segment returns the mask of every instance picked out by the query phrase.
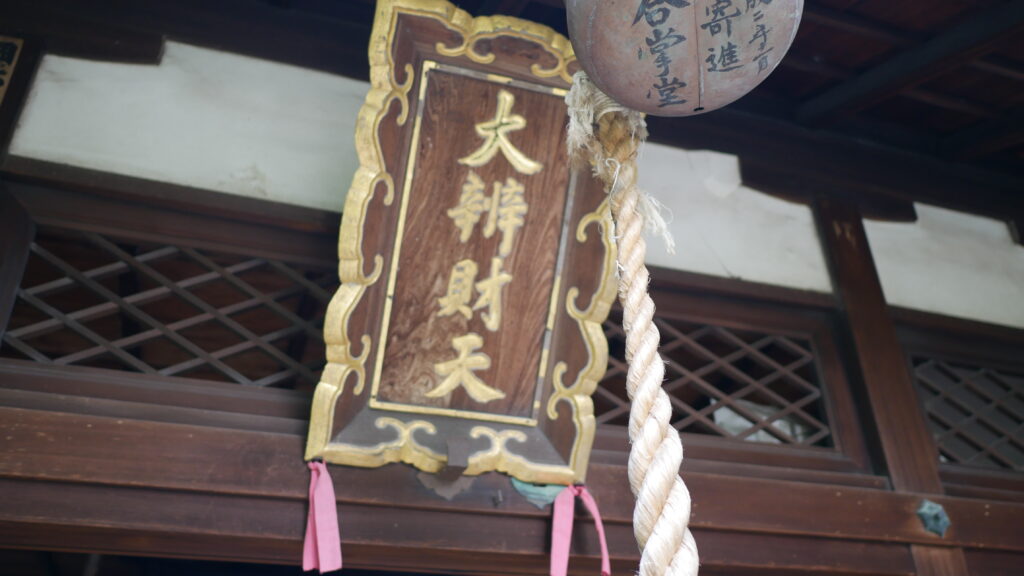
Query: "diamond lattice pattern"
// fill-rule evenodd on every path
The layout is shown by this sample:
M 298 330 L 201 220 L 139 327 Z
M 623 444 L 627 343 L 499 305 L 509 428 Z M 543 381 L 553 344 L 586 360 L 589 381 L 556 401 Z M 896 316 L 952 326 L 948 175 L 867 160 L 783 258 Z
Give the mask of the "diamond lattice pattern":
M 659 317 L 656 322 L 662 334 L 661 353 L 666 362 L 666 380 L 663 386 L 670 397 L 674 409 L 672 425 L 682 432 L 712 435 L 755 442 L 812 446 L 831 446 L 832 432 L 828 424 L 813 347 L 808 340 L 787 335 L 750 331 Z M 629 405 L 625 386 L 627 369 L 624 350 L 625 335 L 621 326 L 621 316 L 613 314 L 603 326 L 609 341 L 609 367 L 594 396 L 596 417 L 600 424 L 628 425 Z
M 935 358 L 917 357 L 914 361 L 914 371 L 917 388 L 939 451 L 939 460 L 965 465 L 1016 470 L 1024 470 L 1024 373 L 998 370 L 977 365 L 941 361 Z
M 336 284 L 335 271 L 246 256 L 217 253 L 180 246 L 120 242 L 97 234 L 50 230 L 41 232 L 34 243 L 12 317 L 0 348 L 0 356 L 28 359 L 47 364 L 89 366 L 169 376 L 179 376 L 250 385 L 301 388 L 314 387 L 323 364 L 322 322 L 324 311 Z

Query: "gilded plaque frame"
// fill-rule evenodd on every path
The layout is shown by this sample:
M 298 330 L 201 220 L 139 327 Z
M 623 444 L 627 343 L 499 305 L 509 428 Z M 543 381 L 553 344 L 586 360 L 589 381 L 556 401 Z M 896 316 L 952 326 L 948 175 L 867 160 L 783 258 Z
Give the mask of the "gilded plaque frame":
M 510 38 L 536 45 L 552 64 L 536 62 L 529 66 L 529 78 L 553 93 L 565 93 L 576 65 L 568 39 L 543 26 L 502 16 L 474 18 L 443 0 L 380 0 L 369 47 L 371 87 L 357 120 L 356 145 L 360 163 L 347 196 L 339 240 L 339 287 L 330 304 L 325 323 L 328 362 L 314 396 L 305 458 L 321 458 L 330 463 L 371 468 L 401 461 L 428 472 L 438 472 L 447 465 L 447 454 L 428 444 L 444 431 L 445 423 L 430 419 L 423 411 L 384 405 L 376 400 L 374 380 L 380 373 L 384 332 L 375 340 L 370 333 L 352 334 L 352 322 L 371 289 L 381 291 L 380 282 L 394 283 L 394 274 L 386 270 L 384 254 L 363 254 L 371 203 L 392 210 L 407 200 L 414 155 L 406 160 L 402 189 L 397 191 L 395 173 L 404 167 L 389 164 L 381 142 L 381 130 L 390 115 L 398 129 L 405 127 L 414 113 L 410 150 L 416 147 L 421 106 L 409 96 L 416 84 L 422 94 L 428 70 L 437 65 L 424 60 L 405 64 L 397 71 L 392 52 L 401 18 L 423 19 L 442 25 L 457 40 L 434 44 L 435 59 L 458 64 L 495 83 L 520 81 L 489 70 L 500 55 L 490 49 L 496 39 Z M 551 369 L 545 405 L 536 404 L 534 414 L 553 422 L 559 418 L 559 404 L 569 405 L 574 436 L 568 452 L 559 459 L 526 457 L 514 449 L 539 434 L 535 422 L 478 417 L 456 429 L 474 444 L 464 474 L 474 475 L 490 471 L 504 472 L 526 482 L 567 484 L 584 480 L 595 429 L 591 396 L 607 364 L 607 345 L 601 326 L 615 297 L 614 246 L 610 239 L 611 220 L 607 202 L 598 202 L 564 234 L 572 243 L 598 247 L 600 267 L 594 271 L 588 303 L 582 310 L 576 305 L 582 291 L 560 272 L 556 276 L 547 328 L 552 331 L 557 306 L 576 327 L 587 358 L 568 385 L 564 383 L 571 366 L 550 354 L 545 340 L 540 372 Z M 369 407 L 353 417 L 364 434 L 356 439 L 337 437 L 335 416 L 341 406 L 358 401 Z M 367 387 L 367 370 L 374 374 Z M 431 416 L 449 416 L 436 410 Z

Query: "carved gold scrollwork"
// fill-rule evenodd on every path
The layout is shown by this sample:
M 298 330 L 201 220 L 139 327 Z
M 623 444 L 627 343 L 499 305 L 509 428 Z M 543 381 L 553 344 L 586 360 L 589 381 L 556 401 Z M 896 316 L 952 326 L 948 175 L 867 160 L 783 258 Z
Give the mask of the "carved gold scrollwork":
M 360 165 L 355 174 L 346 199 L 339 238 L 339 279 L 341 284 L 328 306 L 324 328 L 327 362 L 314 395 L 310 428 L 307 440 L 306 459 L 318 457 L 329 442 L 333 428 L 334 408 L 347 380 L 354 377 L 353 395 L 361 395 L 366 383 L 366 363 L 373 345 L 372 339 L 367 333 L 359 337 L 361 352 L 356 356 L 352 350 L 353 341 L 349 333 L 349 321 L 367 289 L 379 280 L 383 271 L 384 260 L 381 254 L 373 255 L 373 268 L 369 274 L 365 273 L 366 264 L 363 253 L 363 232 L 370 204 L 379 186 L 384 186 L 383 203 L 388 207 L 395 201 L 394 180 L 387 168 L 378 133 L 392 103 L 397 100 L 401 106 L 396 122 L 401 127 L 409 116 L 408 96 L 414 81 L 414 69 L 410 63 L 405 66 L 406 81 L 400 84 L 395 77 L 390 54 L 384 49 L 381 53 L 371 53 L 372 86 L 358 115 L 355 142 Z
M 441 42 L 437 43 L 435 48 L 440 54 L 451 57 L 465 57 L 478 64 L 492 64 L 496 58 L 495 54 L 477 52 L 477 45 L 482 41 L 502 37 L 517 37 L 542 46 L 557 62 L 550 68 L 545 68 L 536 63 L 531 66 L 531 73 L 538 78 L 545 78 L 559 77 L 568 84 L 572 83 L 571 75 L 568 70 L 569 65 L 576 60 L 571 44 L 567 39 L 549 28 L 530 22 L 507 16 L 491 16 L 472 19 L 453 18 L 447 25 L 462 34 L 462 41 L 459 45 L 450 47 Z
M 573 470 L 562 466 L 538 464 L 512 452 L 507 445 L 509 441 L 524 443 L 529 437 L 522 430 L 510 429 L 498 431 L 486 426 L 475 426 L 470 431 L 470 437 L 474 439 L 487 438 L 491 441 L 489 447 L 470 456 L 465 475 L 476 475 L 493 470 L 509 474 L 524 481 L 534 483 L 568 484 L 574 481 Z
M 369 446 L 339 443 L 332 443 L 322 456 L 332 462 L 356 466 L 373 467 L 396 462 L 407 462 L 422 470 L 433 473 L 441 470 L 447 461 L 446 457 L 419 443 L 414 436 L 418 431 L 432 436 L 436 435 L 436 427 L 430 422 L 419 420 L 404 422 L 394 417 L 378 417 L 374 424 L 379 429 L 394 429 L 397 434 L 394 439 Z
M 605 372 L 607 359 L 607 342 L 601 324 L 607 316 L 615 297 L 616 283 L 614 278 L 616 255 L 616 247 L 612 239 L 613 222 L 607 197 L 594 211 L 584 216 L 579 222 L 575 237 L 577 242 L 584 243 L 588 240 L 587 227 L 597 223 L 600 237 L 604 247 L 604 257 L 599 285 L 586 310 L 580 310 L 576 304 L 579 293 L 578 287 L 569 288 L 566 295 L 566 311 L 576 322 L 583 338 L 588 355 L 588 361 L 578 374 L 574 383 L 567 387 L 563 381 L 567 368 L 566 362 L 559 362 L 552 370 L 553 391 L 547 403 L 547 415 L 552 420 L 558 420 L 557 404 L 563 400 L 570 403 L 578 435 L 570 461 L 570 467 L 578 471 L 585 471 L 589 458 L 589 451 L 580 448 L 590 445 L 595 426 L 591 395 Z

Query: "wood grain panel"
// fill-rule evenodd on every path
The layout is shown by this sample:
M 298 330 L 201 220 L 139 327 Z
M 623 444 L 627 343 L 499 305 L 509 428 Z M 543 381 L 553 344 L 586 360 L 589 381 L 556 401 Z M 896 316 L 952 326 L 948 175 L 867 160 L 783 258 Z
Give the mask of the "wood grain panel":
M 105 399 L 167 407 L 178 407 L 219 412 L 223 414 L 235 413 L 247 416 L 266 416 L 307 421 L 310 402 L 308 395 L 296 391 L 270 388 L 243 387 L 236 385 L 177 377 L 172 379 L 164 377 L 83 367 L 70 367 L 43 365 L 27 361 L 3 359 L 0 363 L 0 381 L 4 388 L 65 396 L 78 395 L 98 399 Z
M 340 215 L 330 211 L 258 199 L 166 182 L 119 174 L 21 156 L 12 155 L 7 158 L 0 169 L 8 179 L 36 186 L 80 194 L 98 196 L 108 200 L 141 204 L 149 207 L 215 216 L 220 218 L 261 224 L 314 234 L 336 235 Z M 80 219 L 87 220 L 90 214 L 79 214 Z M 203 231 L 195 230 L 200 237 Z
M 553 138 L 538 137 L 564 121 L 565 107 L 560 97 L 439 71 L 428 72 L 420 136 L 399 262 L 378 398 L 385 401 L 529 417 L 533 414 L 539 361 L 553 284 L 565 196 L 557 192 L 568 188 L 563 131 L 552 132 Z M 484 236 L 486 213 L 474 224 L 465 242 L 460 241 L 460 231 L 449 212 L 459 206 L 462 189 L 472 173 L 480 178 L 490 202 L 497 202 L 497 187 L 512 178 L 523 185 L 527 209 L 521 229 Z M 501 291 L 501 309 L 468 310 L 470 319 L 458 313 L 441 316 L 440 300 L 445 297 L 456 262 L 470 260 L 477 268 L 476 283 L 492 276 L 491 263 L 506 235 L 514 238 L 509 255 L 502 258 L 501 270 L 513 278 Z M 518 173 L 500 152 L 484 165 L 476 168 L 460 165 L 459 159 L 470 155 L 485 141 L 474 132 L 474 125 L 493 119 L 500 90 L 515 96 L 512 112 L 525 118 L 526 128 L 509 134 L 509 141 L 531 159 L 541 161 L 546 167 L 534 176 Z M 484 403 L 473 400 L 462 387 L 439 399 L 426 396 L 442 382 L 434 366 L 455 357 L 452 338 L 469 333 L 480 335 L 483 345 L 479 350 L 491 358 L 491 367 L 474 373 L 489 386 L 504 393 L 505 397 Z M 484 314 L 500 314 L 501 321 L 494 331 L 485 326 Z M 471 288 L 470 308 L 481 294 Z
M 122 239 L 132 239 L 209 249 L 218 251 L 321 266 L 337 266 L 337 242 L 334 234 L 320 234 L 269 225 L 265 222 L 227 219 L 214 213 L 194 212 L 190 209 L 174 210 L 159 207 L 159 203 L 134 201 L 123 198 L 109 198 L 101 194 L 76 193 L 18 182 L 8 182 L 8 189 L 25 207 L 39 225 L 60 227 L 99 233 Z M 277 205 L 268 202 L 256 204 L 271 213 Z
M 968 573 L 966 561 L 963 551 L 959 549 L 941 548 L 922 546 L 912 546 L 911 550 L 917 574 L 943 576 L 964 576 Z
M 0 480 L 0 491 L 20 497 L 0 504 L 0 537 L 7 545 L 72 551 L 86 550 L 104 553 L 153 554 L 162 556 L 295 564 L 299 562 L 305 507 L 303 501 L 204 494 L 188 494 L 140 488 L 114 490 L 100 486 Z M 533 518 L 472 515 L 454 510 L 447 511 L 405 510 L 397 514 L 376 506 L 340 505 L 339 510 L 346 566 L 486 574 L 546 574 L 547 567 L 548 517 Z M 836 572 L 841 573 L 904 575 L 912 573 L 906 548 L 902 546 L 783 536 L 768 536 L 700 531 L 703 569 L 724 573 L 766 565 L 780 573 Z M 594 573 L 598 551 L 596 532 L 590 523 L 584 520 L 576 528 L 570 574 Z M 637 560 L 630 526 L 615 525 L 607 527 L 614 570 L 628 572 Z
M 968 567 L 968 573 L 972 576 L 1018 576 L 1024 563 L 1024 554 L 1019 554 L 995 551 L 977 550 L 967 550 L 965 554 Z
M 8 408 L 0 408 L 0 478 L 95 484 L 121 488 L 144 487 L 148 489 L 282 499 L 301 503 L 306 497 L 307 474 L 301 460 L 302 436 Z M 944 540 L 923 530 L 914 512 L 923 496 L 851 487 L 836 487 L 789 481 L 729 477 L 715 474 L 689 473 L 686 479 L 694 496 L 694 527 L 761 534 L 798 535 L 880 542 L 919 543 L 941 546 L 960 545 L 1024 551 L 1024 542 L 1011 527 L 1024 522 L 1024 505 L 944 497 L 931 497 L 945 506 L 954 524 Z M 549 513 L 532 507 L 510 487 L 507 477 L 491 473 L 476 480 L 470 489 L 448 503 L 421 486 L 410 467 L 394 465 L 378 469 L 331 467 L 340 503 L 403 510 L 458 511 L 478 517 L 513 517 L 545 519 Z M 628 529 L 633 514 L 625 466 L 593 465 L 589 481 L 608 525 Z M 632 537 L 625 531 L 623 538 L 632 545 Z

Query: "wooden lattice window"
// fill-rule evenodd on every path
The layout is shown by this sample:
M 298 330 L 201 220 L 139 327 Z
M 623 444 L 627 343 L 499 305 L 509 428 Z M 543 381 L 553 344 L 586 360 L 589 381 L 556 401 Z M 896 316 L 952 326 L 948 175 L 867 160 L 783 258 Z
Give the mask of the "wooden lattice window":
M 738 329 L 716 324 L 664 317 L 655 319 L 662 335 L 661 352 L 667 364 L 664 388 L 669 394 L 674 410 L 672 423 L 679 431 L 764 443 L 827 447 L 833 445 L 833 433 L 829 423 L 814 348 L 809 339 L 786 334 Z M 628 425 L 629 406 L 625 388 L 624 334 L 620 315 L 613 314 L 604 326 L 609 342 L 609 368 L 594 397 L 596 418 L 600 424 Z
M 337 280 L 334 269 L 295 265 L 280 261 L 171 245 L 120 241 L 94 233 L 51 229 L 40 231 L 34 243 L 0 353 L 0 357 L 27 359 L 46 364 L 88 366 L 260 386 L 311 388 L 317 382 L 324 359 L 321 319 Z
M 913 360 L 913 370 L 918 391 L 939 452 L 939 458 L 946 462 L 971 466 L 1016 470 L 1024 470 L 1024 371 L 1013 371 L 993 368 L 978 364 L 948 361 L 928 356 L 915 356 Z

